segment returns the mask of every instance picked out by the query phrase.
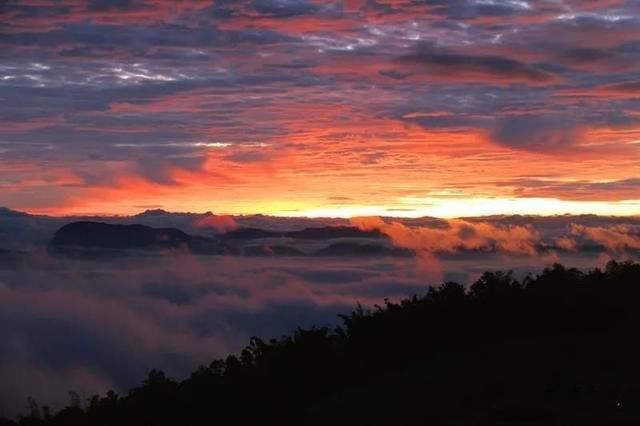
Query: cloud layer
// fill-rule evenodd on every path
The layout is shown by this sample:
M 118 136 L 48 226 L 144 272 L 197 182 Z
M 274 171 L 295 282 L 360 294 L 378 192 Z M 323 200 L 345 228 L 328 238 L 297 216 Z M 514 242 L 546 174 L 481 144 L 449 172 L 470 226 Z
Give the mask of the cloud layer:
M 489 217 L 447 221 L 438 219 L 356 218 L 351 223 L 365 230 L 377 229 L 389 238 L 341 238 L 336 240 L 256 239 L 242 243 L 253 246 L 285 243 L 306 252 L 307 256 L 278 257 L 196 256 L 185 251 L 133 253 L 110 256 L 65 256 L 45 248 L 53 230 L 72 219 L 50 218 L 0 210 L 0 232 L 5 246 L 0 248 L 0 342 L 0 417 L 26 411 L 26 397 L 31 396 L 43 403 L 59 406 L 69 390 L 77 391 L 83 398 L 109 389 L 122 390 L 140 381 L 152 367 L 160 368 L 177 377 L 187 374 L 198 365 L 240 349 L 254 334 L 266 338 L 281 335 L 301 326 L 337 324 L 337 314 L 347 312 L 359 303 L 370 307 L 386 298 L 394 299 L 426 292 L 429 285 L 454 280 L 469 285 L 487 270 L 510 269 L 519 277 L 556 262 L 583 268 L 601 266 L 611 258 L 640 260 L 640 219 L 589 216 L 565 217 Z M 265 216 L 228 217 L 211 215 L 171 214 L 155 209 L 133 217 L 97 218 L 115 223 L 143 223 L 158 227 L 175 226 L 213 238 L 231 227 L 258 227 L 275 230 L 297 230 L 311 226 L 348 225 L 348 220 L 277 218 Z M 367 244 L 390 244 L 415 252 L 416 256 L 390 256 L 388 251 L 365 256 L 350 255 L 312 256 L 321 246 L 352 242 Z
M 337 324 L 337 313 L 349 312 L 358 302 L 369 308 L 386 298 L 395 299 L 426 292 L 429 284 L 450 280 L 470 284 L 486 270 L 512 268 L 518 276 L 558 261 L 584 268 L 603 264 L 608 258 L 596 253 L 561 253 L 519 257 L 478 253 L 472 257 L 446 259 L 421 257 L 416 265 L 413 259 L 372 258 L 360 259 L 269 259 L 179 255 L 162 257 L 146 256 L 97 261 L 68 260 L 35 254 L 22 266 L 0 266 L 0 335 L 3 344 L 0 353 L 0 417 L 27 411 L 26 397 L 32 396 L 41 403 L 56 406 L 68 403 L 64 398 L 68 391 L 77 391 L 83 398 L 110 389 L 121 391 L 141 381 L 151 368 L 161 368 L 173 376 L 182 377 L 199 365 L 240 349 L 255 335 L 267 338 L 281 335 L 301 326 Z
M 141 380 L 151 367 L 163 368 L 173 375 L 186 375 L 198 365 L 240 349 L 252 335 L 275 337 L 301 326 L 336 324 L 338 313 L 350 310 L 358 301 L 370 305 L 387 296 L 392 297 L 424 291 L 425 283 L 407 261 L 390 260 L 379 262 L 372 268 L 366 262 L 350 261 L 308 260 L 300 264 L 272 259 L 176 256 L 127 258 L 99 261 L 67 260 L 34 254 L 21 266 L 0 266 L 0 335 L 3 343 L 0 352 L 0 373 L 3 379 L 0 389 L 0 416 L 25 410 L 27 397 L 32 396 L 41 402 L 59 405 L 68 401 L 58 399 L 74 389 L 86 397 L 111 388 L 123 390 Z

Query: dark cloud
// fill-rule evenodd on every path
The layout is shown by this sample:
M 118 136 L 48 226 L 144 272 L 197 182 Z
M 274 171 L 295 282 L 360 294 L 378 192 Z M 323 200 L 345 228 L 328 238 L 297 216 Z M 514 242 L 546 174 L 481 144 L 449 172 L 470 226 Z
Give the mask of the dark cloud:
M 151 157 L 147 156 L 143 156 L 136 159 L 135 164 L 136 172 L 150 181 L 166 185 L 176 184 L 175 177 L 171 174 L 177 170 L 183 170 L 195 172 L 200 170 L 203 166 L 206 160 L 205 156 L 199 156 L 175 158 L 164 158 L 156 156 Z
M 579 47 L 576 47 L 565 50 L 562 54 L 563 57 L 573 62 L 578 63 L 586 63 L 602 61 L 607 60 L 612 58 L 611 52 L 603 49 L 599 49 Z
M 505 185 L 517 187 L 516 193 L 521 196 L 536 197 L 551 197 L 565 199 L 588 199 L 593 200 L 616 201 L 635 198 L 640 191 L 640 178 L 630 178 L 628 179 L 614 180 L 603 182 L 597 182 L 581 180 L 570 182 L 555 181 L 552 179 L 521 179 L 500 183 Z
M 555 81 L 557 77 L 537 66 L 528 64 L 506 57 L 491 55 L 479 55 L 451 52 L 436 48 L 427 44 L 421 44 L 415 53 L 403 57 L 398 61 L 403 64 L 416 66 L 431 74 L 439 75 L 454 79 L 458 77 L 462 79 L 469 79 L 493 81 L 498 81 L 502 80 L 507 82 L 515 80 L 520 81 L 538 83 Z
M 610 84 L 601 87 L 606 91 L 614 92 L 631 96 L 640 96 L 640 81 L 627 81 L 623 82 Z
M 507 17 L 519 15 L 527 15 L 535 12 L 528 2 L 510 1 L 486 1 L 464 0 L 411 0 L 403 2 L 384 0 L 368 0 L 365 4 L 365 9 L 384 15 L 399 14 L 405 12 L 403 8 L 408 7 L 412 7 L 418 10 L 450 20 L 472 20 L 485 17 Z
M 247 163 L 258 162 L 263 161 L 269 158 L 269 154 L 265 152 L 257 150 L 251 150 L 249 151 L 241 151 L 233 153 L 225 157 L 225 160 L 237 163 Z
M 555 115 L 535 115 L 507 116 L 499 118 L 489 133 L 491 140 L 496 143 L 510 148 L 534 151 L 549 152 L 560 152 L 568 150 L 579 144 L 584 136 L 582 125 L 571 116 L 563 114 Z
M 316 13 L 319 9 L 318 5 L 307 0 L 254 0 L 251 4 L 252 8 L 261 14 L 281 18 L 286 18 L 296 16 Z
M 484 17 L 507 17 L 517 15 L 523 15 L 532 13 L 531 7 L 524 2 L 512 1 L 485 1 L 480 2 L 472 0 L 418 0 L 413 3 L 425 3 L 434 9 L 435 13 L 440 13 L 451 19 L 466 20 Z
M 399 71 L 395 70 L 382 70 L 378 72 L 380 73 L 378 74 L 397 80 L 403 80 L 405 79 L 410 75 Z
M 213 16 L 218 19 L 227 20 L 235 18 L 241 18 L 258 19 L 262 18 L 287 19 L 306 16 L 310 16 L 338 18 L 342 16 L 343 11 L 341 2 L 315 2 L 311 0 L 240 0 L 238 1 L 232 0 L 215 1 L 212 10 Z
M 89 0 L 87 6 L 89 10 L 100 11 L 123 10 L 130 9 L 135 6 L 143 6 L 142 1 L 126 0 Z

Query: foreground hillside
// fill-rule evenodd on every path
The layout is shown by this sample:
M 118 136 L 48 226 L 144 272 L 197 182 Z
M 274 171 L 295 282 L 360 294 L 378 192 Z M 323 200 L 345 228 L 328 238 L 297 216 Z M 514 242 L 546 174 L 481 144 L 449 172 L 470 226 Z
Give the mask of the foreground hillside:
M 290 336 L 268 341 L 254 338 L 242 353 L 200 368 L 184 381 L 175 381 L 154 370 L 143 384 L 121 396 L 111 392 L 84 402 L 72 395 L 70 407 L 51 415 L 46 408 L 33 404 L 31 416 L 20 419 L 21 425 L 130 425 L 273 424 L 318 425 L 333 424 L 438 425 L 502 424 L 507 425 L 638 424 L 640 420 L 640 327 L 640 264 L 610 262 L 605 269 L 585 273 L 559 265 L 519 282 L 507 273 L 486 273 L 467 291 L 457 283 L 446 283 L 423 296 L 396 303 L 387 302 L 370 312 L 359 308 L 343 318 L 343 325 L 336 330 L 320 329 L 299 330 Z

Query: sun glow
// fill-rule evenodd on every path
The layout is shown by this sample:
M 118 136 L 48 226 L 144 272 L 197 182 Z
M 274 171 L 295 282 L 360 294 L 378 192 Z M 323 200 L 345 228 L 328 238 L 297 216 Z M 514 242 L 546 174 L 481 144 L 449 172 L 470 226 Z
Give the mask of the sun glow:
M 402 199 L 398 205 L 389 206 L 373 205 L 347 205 L 331 207 L 314 207 L 295 211 L 289 210 L 273 210 L 269 213 L 276 216 L 336 217 L 347 218 L 361 216 L 431 217 L 446 218 L 500 215 L 540 215 L 544 216 L 570 214 L 578 215 L 583 214 L 592 214 L 622 216 L 640 215 L 640 200 L 629 200 L 616 202 L 582 201 L 571 201 L 548 198 L 500 198 L 482 197 L 462 198 L 458 199 L 429 197 L 421 198 L 412 197 L 407 199 Z
M 470 197 L 443 196 L 430 196 L 420 197 L 414 196 L 398 198 L 396 202 L 375 204 L 332 204 L 311 199 L 294 201 L 274 200 L 258 200 L 250 202 L 241 200 L 228 201 L 213 205 L 205 201 L 194 202 L 188 198 L 174 200 L 170 203 L 159 200 L 150 200 L 146 207 L 139 204 L 132 205 L 126 202 L 114 203 L 93 203 L 76 208 L 44 209 L 28 209 L 30 213 L 58 216 L 79 215 L 91 215 L 103 212 L 107 215 L 126 215 L 135 214 L 151 206 L 169 211 L 202 213 L 210 211 L 216 214 L 242 215 L 260 214 L 283 217 L 322 217 L 349 218 L 363 216 L 403 217 L 410 218 L 423 217 L 452 218 L 503 215 L 533 215 L 546 216 L 570 214 L 575 215 L 590 214 L 616 216 L 633 216 L 640 215 L 640 199 L 620 201 L 581 201 L 546 198 Z

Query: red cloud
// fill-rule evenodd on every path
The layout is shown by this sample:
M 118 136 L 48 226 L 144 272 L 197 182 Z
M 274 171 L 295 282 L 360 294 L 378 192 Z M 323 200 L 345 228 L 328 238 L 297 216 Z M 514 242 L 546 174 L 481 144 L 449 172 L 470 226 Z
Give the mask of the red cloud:
M 197 228 L 212 228 L 219 232 L 223 233 L 237 228 L 238 226 L 236 222 L 233 217 L 225 215 L 211 215 L 200 219 L 195 222 L 194 225 Z

